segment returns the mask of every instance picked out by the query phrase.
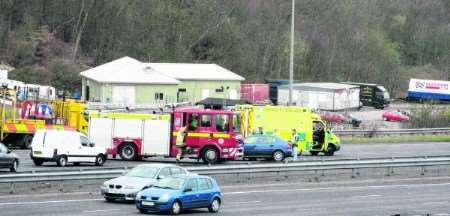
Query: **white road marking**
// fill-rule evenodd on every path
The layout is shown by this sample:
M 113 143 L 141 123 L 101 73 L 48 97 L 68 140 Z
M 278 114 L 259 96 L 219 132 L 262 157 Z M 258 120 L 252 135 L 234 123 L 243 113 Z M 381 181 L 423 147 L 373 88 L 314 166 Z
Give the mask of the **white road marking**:
M 446 201 L 436 201 L 432 202 L 425 202 L 421 204 L 428 205 L 441 205 L 446 204 L 446 205 L 450 202 Z
M 378 197 L 382 197 L 382 195 L 378 195 L 374 194 L 375 195 L 366 195 L 352 196 L 349 198 L 363 198 Z
M 341 190 L 354 189 L 358 190 L 359 189 L 363 189 L 365 190 L 371 188 L 385 188 L 406 187 L 414 187 L 435 186 L 443 186 L 450 185 L 450 183 L 437 183 L 435 184 L 423 184 L 415 185 L 409 184 L 391 185 L 387 185 L 367 186 L 363 186 L 343 187 L 341 186 L 337 187 L 333 187 L 311 188 L 301 188 L 283 189 L 261 190 L 246 191 L 228 192 L 223 194 L 226 195 L 236 195 L 242 194 L 263 193 L 267 193 L 286 192 L 307 191 L 329 190 Z
M 0 203 L 0 206 L 7 205 L 22 205 L 39 204 L 44 204 L 57 203 L 61 203 L 78 202 L 82 202 L 97 201 L 104 200 L 102 199 L 80 199 L 76 200 L 59 200 L 47 201 L 43 201 L 25 202 L 16 202 L 4 203 Z
M 83 211 L 83 213 L 94 213 L 105 212 L 120 211 L 120 209 L 105 209 L 101 210 L 95 210 Z
M 229 205 L 234 205 L 247 204 L 260 203 L 263 201 L 245 201 L 241 202 L 227 202 L 224 204 Z

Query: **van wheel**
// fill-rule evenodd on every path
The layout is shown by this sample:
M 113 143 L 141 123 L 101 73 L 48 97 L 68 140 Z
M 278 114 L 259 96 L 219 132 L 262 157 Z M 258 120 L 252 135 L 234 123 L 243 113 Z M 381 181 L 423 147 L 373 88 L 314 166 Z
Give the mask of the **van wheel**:
M 63 155 L 61 157 L 60 155 L 57 161 L 57 165 L 61 167 L 65 167 L 67 164 L 67 157 Z
M 202 159 L 204 162 L 205 163 L 209 164 L 213 164 L 217 162 L 219 158 L 219 153 L 215 148 L 211 147 L 207 147 L 204 151 L 203 149 Z
M 14 160 L 14 161 L 10 169 L 11 172 L 17 172 L 19 164 L 17 160 Z
M 40 159 L 34 158 L 33 160 L 32 158 L 34 165 L 38 166 L 42 166 L 42 165 L 44 161 Z
M 102 166 L 104 164 L 105 160 L 105 156 L 101 155 L 103 154 L 98 154 L 100 155 L 97 155 L 95 162 L 95 165 L 98 166 Z
M 279 162 L 284 160 L 285 156 L 283 152 L 279 150 L 278 150 L 276 151 L 272 154 L 272 156 L 273 160 Z
M 326 156 L 333 156 L 335 151 L 335 149 L 334 145 L 330 144 L 328 147 L 326 152 L 325 153 Z
M 123 160 L 136 160 L 137 158 L 137 150 L 134 144 L 125 144 L 120 148 L 119 152 L 120 156 Z
M 317 151 L 310 151 L 310 153 L 312 156 L 316 156 L 320 153 Z

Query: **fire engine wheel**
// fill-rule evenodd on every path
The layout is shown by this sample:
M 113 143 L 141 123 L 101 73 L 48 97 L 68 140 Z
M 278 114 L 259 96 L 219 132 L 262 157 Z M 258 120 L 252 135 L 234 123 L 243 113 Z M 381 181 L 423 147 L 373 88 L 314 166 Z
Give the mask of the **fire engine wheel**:
M 67 157 L 63 155 L 59 156 L 59 157 L 57 161 L 57 165 L 61 167 L 65 167 L 67 164 Z
M 310 153 L 312 156 L 316 156 L 320 153 L 317 151 L 310 151 Z
M 126 144 L 122 146 L 119 151 L 120 157 L 124 160 L 136 160 L 137 158 L 137 150 L 134 144 Z
M 211 147 L 207 147 L 207 148 L 203 150 L 202 159 L 206 164 L 211 164 L 216 163 L 219 159 L 219 153 L 216 148 Z
M 279 162 L 284 160 L 285 156 L 283 152 L 279 150 L 278 150 L 276 151 L 272 154 L 272 156 L 273 160 Z

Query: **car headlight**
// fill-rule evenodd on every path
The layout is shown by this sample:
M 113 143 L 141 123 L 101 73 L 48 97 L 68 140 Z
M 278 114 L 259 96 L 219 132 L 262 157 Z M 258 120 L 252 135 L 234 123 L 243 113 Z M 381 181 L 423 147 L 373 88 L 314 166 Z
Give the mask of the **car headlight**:
M 102 186 L 103 188 L 107 188 L 108 187 L 108 183 L 106 182 L 104 182 Z
M 125 186 L 124 189 L 135 189 L 135 187 L 133 186 Z
M 138 192 L 136 195 L 136 198 L 134 199 L 139 200 L 141 199 L 141 192 Z
M 169 201 L 169 194 L 165 194 L 159 198 L 159 202 L 160 202 L 164 203 Z

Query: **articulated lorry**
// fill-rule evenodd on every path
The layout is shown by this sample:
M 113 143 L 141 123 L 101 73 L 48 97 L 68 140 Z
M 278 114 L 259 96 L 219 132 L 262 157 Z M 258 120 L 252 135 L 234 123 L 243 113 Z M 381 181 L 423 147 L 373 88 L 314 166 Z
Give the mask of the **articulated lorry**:
M 424 101 L 428 100 L 441 101 L 450 101 L 450 81 L 436 80 L 411 79 L 409 85 L 407 100 L 410 101 Z
M 311 109 L 307 108 L 291 106 L 255 106 L 243 105 L 236 108 L 241 112 L 242 122 L 242 132 L 245 137 L 256 132 L 257 134 L 261 127 L 264 133 L 271 134 L 275 133 L 278 136 L 287 141 L 291 141 L 292 137 L 292 129 L 296 129 L 299 137 L 299 152 L 310 152 L 311 155 L 317 155 L 321 152 L 328 156 L 332 156 L 335 152 L 340 150 L 340 140 L 327 126 L 321 119 L 320 116 L 312 112 Z
M 158 156 L 171 157 L 176 157 L 178 150 L 175 142 L 179 129 L 185 125 L 187 128 L 187 133 L 185 137 L 186 151 L 183 157 L 202 160 L 206 163 L 214 163 L 224 160 L 239 160 L 243 158 L 242 138 L 240 128 L 240 113 L 227 110 L 212 110 L 193 107 L 176 108 L 171 114 L 144 114 L 122 113 L 97 113 L 93 112 L 89 113 L 88 138 L 98 146 L 106 148 L 108 156 L 115 158 L 119 157 L 124 160 L 139 160 L 146 157 Z

